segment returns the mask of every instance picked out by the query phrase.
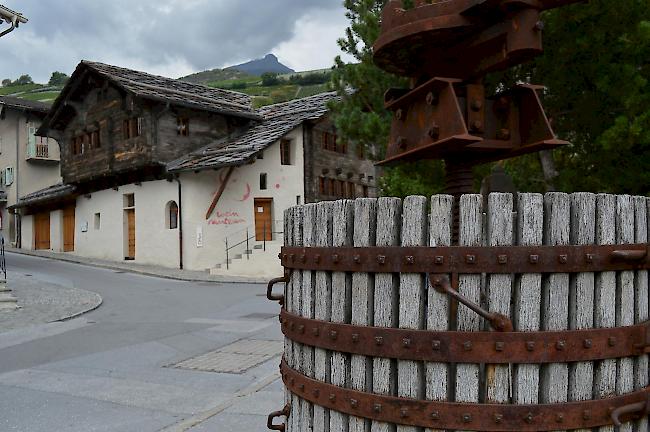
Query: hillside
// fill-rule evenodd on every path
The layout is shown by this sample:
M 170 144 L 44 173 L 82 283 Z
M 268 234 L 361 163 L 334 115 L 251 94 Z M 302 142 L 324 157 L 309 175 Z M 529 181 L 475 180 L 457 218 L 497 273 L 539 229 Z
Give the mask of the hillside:
M 272 54 L 267 54 L 263 59 L 257 59 L 244 63 L 226 68 L 225 70 L 237 70 L 252 75 L 260 76 L 265 73 L 270 73 L 285 74 L 294 73 L 295 71 L 279 62 L 278 58 Z
M 205 84 L 210 82 L 214 82 L 232 80 L 251 78 L 251 76 L 244 72 L 234 69 L 213 69 L 201 72 L 200 72 L 179 78 L 180 80 L 197 84 Z

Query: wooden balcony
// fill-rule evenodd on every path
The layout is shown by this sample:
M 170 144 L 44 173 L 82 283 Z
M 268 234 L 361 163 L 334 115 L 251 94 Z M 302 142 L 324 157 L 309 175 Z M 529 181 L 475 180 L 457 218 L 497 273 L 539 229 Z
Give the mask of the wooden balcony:
M 52 152 L 53 153 L 50 149 L 51 144 L 47 143 L 29 143 L 27 146 L 26 156 L 26 160 L 29 162 L 45 164 L 55 164 L 59 163 L 59 159 L 52 156 Z

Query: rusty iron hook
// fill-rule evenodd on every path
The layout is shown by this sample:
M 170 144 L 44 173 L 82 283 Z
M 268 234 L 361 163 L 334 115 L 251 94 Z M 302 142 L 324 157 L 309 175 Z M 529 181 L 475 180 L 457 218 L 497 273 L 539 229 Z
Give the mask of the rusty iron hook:
M 627 414 L 632 414 L 637 413 L 640 415 L 646 415 L 650 414 L 650 397 L 649 395 L 646 401 L 639 402 L 623 406 L 616 409 L 611 413 L 611 417 L 615 425 L 619 428 L 622 424 L 620 418 Z
M 288 419 L 291 411 L 291 404 L 287 403 L 284 408 L 280 411 L 276 411 L 269 414 L 267 421 L 267 428 L 270 430 L 284 432 L 286 428 L 286 423 L 276 425 L 272 422 L 277 418 L 283 416 Z
M 493 329 L 500 332 L 512 332 L 514 329 L 513 325 L 510 319 L 504 315 L 487 311 L 480 306 L 474 303 L 460 294 L 457 290 L 453 288 L 450 280 L 447 275 L 433 274 L 429 275 L 431 286 L 437 291 L 443 294 L 446 294 L 464 305 L 488 321 Z
M 284 306 L 285 297 L 284 294 L 276 294 L 278 295 L 273 294 L 273 288 L 275 284 L 280 283 L 288 283 L 290 279 L 289 273 L 285 271 L 285 275 L 282 277 L 272 279 L 268 284 L 267 291 L 267 299 L 271 301 L 276 301 L 282 306 Z

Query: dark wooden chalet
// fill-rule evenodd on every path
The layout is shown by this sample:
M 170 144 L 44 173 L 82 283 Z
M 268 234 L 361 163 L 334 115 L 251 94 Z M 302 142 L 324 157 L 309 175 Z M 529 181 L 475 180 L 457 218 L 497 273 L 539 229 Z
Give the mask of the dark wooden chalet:
M 248 95 L 185 82 L 95 62 L 81 61 L 38 131 L 39 135 L 50 136 L 59 142 L 61 150 L 61 173 L 65 184 L 75 185 L 79 194 L 137 182 L 164 178 L 167 174 L 165 168 L 167 163 L 203 146 L 239 133 L 261 118 L 253 109 Z

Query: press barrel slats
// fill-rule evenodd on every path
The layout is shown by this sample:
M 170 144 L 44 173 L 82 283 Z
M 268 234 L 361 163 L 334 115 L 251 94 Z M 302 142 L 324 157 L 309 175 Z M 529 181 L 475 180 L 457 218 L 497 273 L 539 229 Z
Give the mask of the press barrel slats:
M 517 331 L 535 331 L 540 330 L 541 310 L 540 306 L 542 275 L 529 273 L 517 275 L 514 306 L 514 326 Z M 518 198 L 517 217 L 517 230 L 518 244 L 524 246 L 539 245 L 543 244 L 543 196 L 539 194 L 520 194 Z M 539 400 L 539 390 L 540 366 L 532 364 L 513 365 L 513 403 L 520 404 L 536 404 Z
M 600 272 L 595 275 L 595 307 L 594 326 L 600 328 L 610 328 L 616 326 L 616 272 Z M 596 204 L 596 243 L 602 245 L 615 244 L 616 236 L 615 222 L 616 212 L 616 197 L 608 194 L 598 194 Z M 605 360 L 597 363 L 594 388 L 594 397 L 599 398 L 605 398 L 616 394 L 616 387 L 615 383 L 617 366 L 617 360 Z M 598 429 L 602 432 L 614 432 L 614 426 L 606 426 Z
M 646 321 L 650 318 L 649 313 L 648 282 L 648 270 L 641 270 L 636 272 L 635 287 L 635 323 L 641 323 Z M 648 239 L 648 201 L 647 197 L 634 197 L 635 211 L 635 237 L 636 243 L 647 243 Z M 648 355 L 642 355 L 636 360 L 635 369 L 635 389 L 640 389 L 644 388 L 650 384 L 648 372 L 649 372 L 649 359 Z M 637 432 L 640 432 L 649 430 L 649 425 L 648 418 L 646 417 L 636 423 Z
M 635 271 L 623 271 L 618 273 L 617 287 L 616 320 L 616 326 L 629 326 L 634 324 L 634 310 L 635 300 L 634 287 Z M 635 242 L 635 209 L 634 202 L 631 196 L 625 195 L 617 196 L 616 227 L 616 239 L 617 244 L 627 244 Z M 634 390 L 634 359 L 629 357 L 620 359 L 618 361 L 616 381 L 616 391 L 618 395 L 629 393 Z M 632 432 L 634 425 L 631 423 L 627 423 L 620 427 L 620 432 Z
M 576 274 L 571 276 L 570 296 L 570 318 L 569 327 L 573 330 L 594 328 L 594 273 L 586 272 Z M 586 245 L 595 243 L 595 216 L 596 198 L 594 194 L 586 193 L 576 193 L 571 195 L 571 243 L 577 245 Z M 594 368 L 593 362 L 578 362 L 569 365 L 569 401 L 580 401 L 593 399 Z M 588 430 L 581 430 L 581 432 L 588 432 Z
M 483 246 L 483 228 L 482 205 L 483 199 L 481 195 L 465 195 L 460 198 L 459 214 L 460 218 L 459 231 L 459 245 L 470 246 Z M 479 402 L 479 376 L 480 364 L 456 364 L 456 373 L 455 398 L 456 402 Z M 478 304 L 481 304 L 481 275 L 459 275 L 459 293 L 468 299 Z M 459 305 L 457 313 L 457 331 L 481 331 L 482 321 L 477 314 L 465 307 Z
M 315 315 L 315 304 L 314 299 L 315 291 L 315 272 L 307 270 L 302 272 L 302 301 L 301 316 L 313 319 Z M 317 216 L 317 208 L 316 204 L 306 204 L 303 210 L 304 217 L 303 224 L 303 243 L 305 247 L 316 246 Z M 302 349 L 302 361 L 304 372 L 309 378 L 314 378 L 314 348 L 303 344 Z M 306 432 L 313 431 L 313 405 L 308 403 L 302 407 L 302 426 Z
M 405 329 L 424 329 L 425 278 L 422 274 L 402 273 L 400 277 L 399 295 L 400 299 L 399 308 L 399 327 Z M 427 231 L 427 198 L 419 196 L 412 196 L 404 199 L 401 242 L 402 246 L 424 246 L 428 244 Z M 423 363 L 401 360 L 398 363 L 398 396 L 420 399 L 424 397 L 424 379 Z M 397 425 L 397 432 L 417 432 L 416 427 Z
M 493 193 L 489 195 L 488 202 L 487 225 L 487 246 L 508 246 L 513 244 L 513 198 L 512 194 Z M 506 274 L 493 274 L 487 276 L 487 296 L 488 310 L 493 313 L 499 313 L 510 318 L 512 291 L 512 275 Z M 486 403 L 508 403 L 510 399 L 510 369 L 508 365 L 486 364 Z
M 431 205 L 429 223 L 429 245 L 433 247 L 451 245 L 452 235 L 453 212 L 454 197 L 447 195 L 436 195 L 431 198 Z M 426 399 L 430 400 L 443 401 L 447 400 L 449 389 L 450 365 L 445 363 L 438 363 L 426 362 L 425 366 L 426 384 Z M 445 331 L 450 329 L 449 314 L 449 299 L 447 295 L 440 293 L 430 287 L 427 291 L 427 304 L 429 312 L 426 317 L 426 329 L 436 331 Z M 428 428 L 427 432 L 435 431 Z
M 374 316 L 374 326 L 378 327 L 393 328 L 398 326 L 398 276 L 391 273 L 377 273 L 375 277 Z M 398 246 L 400 242 L 402 203 L 399 198 L 379 198 L 377 205 L 377 218 L 376 241 L 377 246 Z M 375 357 L 373 361 L 373 393 L 387 395 L 396 395 L 396 361 L 390 359 Z M 371 432 L 395 432 L 395 425 L 377 421 L 372 421 Z
M 521 422 L 508 426 L 508 430 L 532 430 L 541 421 L 553 421 L 552 429 L 588 431 L 605 423 L 609 407 L 620 407 L 645 395 L 649 383 L 648 355 L 637 356 L 630 342 L 644 338 L 642 323 L 648 321 L 648 274 L 623 257 L 638 254 L 639 249 L 629 244 L 648 242 L 650 199 L 644 197 L 553 193 L 518 195 L 513 213 L 514 197 L 508 194 L 491 194 L 484 213 L 479 194 L 460 197 L 459 245 L 481 248 L 476 250 L 451 248 L 453 197 L 445 196 L 424 197 L 363 199 L 296 206 L 285 213 L 285 245 L 299 247 L 283 251 L 283 261 L 292 277 L 285 288 L 285 370 L 296 382 L 284 381 L 292 391 L 285 398 L 293 404 L 286 431 L 295 432 L 434 432 L 446 430 L 497 430 L 499 422 Z M 431 287 L 427 276 L 439 276 L 438 272 L 424 273 L 422 262 L 438 271 L 459 268 L 478 273 L 449 275 L 462 296 L 490 311 L 511 316 L 516 333 L 506 337 L 505 354 L 492 336 L 498 335 L 482 317 L 461 303 L 452 311 L 450 298 Z M 557 403 L 557 408 L 546 408 L 526 423 L 525 408 L 513 417 L 498 417 L 496 408 L 473 408 L 465 403 L 494 403 L 513 414 L 521 404 Z M 620 431 L 647 432 L 647 418 L 626 423 Z M 586 401 L 594 411 L 586 414 L 566 403 Z M 409 399 L 461 402 L 457 407 L 432 402 L 413 405 Z M 544 268 L 532 264 L 536 245 L 550 245 L 539 252 Z M 388 249 L 365 250 L 375 246 L 416 247 L 407 253 Z M 456 331 L 489 332 L 460 339 L 452 335 Z M 333 384 L 323 394 L 314 391 L 319 382 Z M 499 253 L 514 257 L 512 262 L 488 248 L 502 244 Z M 348 248 L 344 249 L 301 249 L 302 245 Z M 530 333 L 542 330 L 571 332 L 560 335 Z M 530 339 L 538 341 L 528 355 L 524 348 Z M 380 395 L 402 397 L 406 400 L 376 399 Z M 631 328 L 605 332 L 599 329 L 622 326 Z M 480 262 L 475 266 L 467 255 L 475 253 Z M 445 331 L 437 336 L 441 343 L 430 339 L 433 331 Z M 595 361 L 616 354 L 630 357 Z M 595 244 L 616 246 L 605 249 L 586 247 Z M 560 338 L 573 348 L 562 351 Z M 597 430 L 614 432 L 614 426 L 603 426 Z M 383 334 L 383 343 L 374 343 L 376 334 Z M 462 349 L 468 339 L 474 340 L 468 351 Z M 507 246 L 513 244 L 530 248 L 524 251 Z M 606 258 L 616 249 L 619 260 Z M 335 327 L 311 320 L 340 323 Z M 581 422 L 584 416 L 593 416 L 587 425 Z M 595 329 L 588 335 L 572 331 Z M 534 358 L 541 363 L 519 363 Z M 586 272 L 590 270 L 609 269 L 618 271 Z M 528 273 L 517 273 L 522 264 Z M 333 403 L 329 391 L 338 394 Z M 609 400 L 593 404 L 593 398 Z M 439 253 L 450 259 L 438 261 Z M 572 420 L 562 422 L 564 413 Z M 402 329 L 402 334 L 385 328 Z
M 373 321 L 373 295 L 374 275 L 356 271 L 352 276 L 352 315 L 351 320 L 352 324 L 362 326 L 371 326 Z M 361 247 L 374 246 L 375 238 L 377 203 L 376 199 L 365 198 L 356 200 L 354 208 L 354 247 Z M 366 356 L 352 355 L 351 360 L 351 381 L 353 389 L 368 392 L 372 390 L 372 359 Z M 365 432 L 370 426 L 369 420 L 356 417 L 350 417 L 350 432 Z
M 568 329 L 569 281 L 569 275 L 561 273 L 547 275 L 543 292 L 543 312 L 542 325 L 545 330 L 561 330 Z M 545 243 L 551 245 L 561 245 L 568 244 L 570 239 L 570 204 L 568 195 L 561 193 L 550 193 L 545 195 Z M 555 403 L 566 402 L 568 398 L 568 364 L 556 363 L 542 367 L 541 398 L 541 403 Z
M 350 323 L 351 303 L 351 275 L 344 272 L 332 272 L 332 305 L 331 322 Z M 334 203 L 333 214 L 333 247 L 352 246 L 354 201 L 342 200 Z M 349 387 L 350 355 L 338 352 L 332 352 L 331 363 L 331 383 L 343 387 Z M 330 411 L 330 431 L 347 430 L 348 416 L 335 411 Z
M 331 274 L 319 270 L 316 275 L 315 312 L 315 319 L 329 322 L 331 318 L 332 298 Z M 317 246 L 331 246 L 333 241 L 332 232 L 332 215 L 334 202 L 322 202 L 317 205 L 317 231 L 316 240 Z M 314 353 L 315 361 L 314 368 L 315 374 L 315 378 L 324 382 L 331 382 L 330 371 L 330 364 L 331 354 L 325 350 L 316 348 Z M 329 410 L 324 409 L 322 406 L 315 405 L 313 427 L 314 432 L 329 432 Z

